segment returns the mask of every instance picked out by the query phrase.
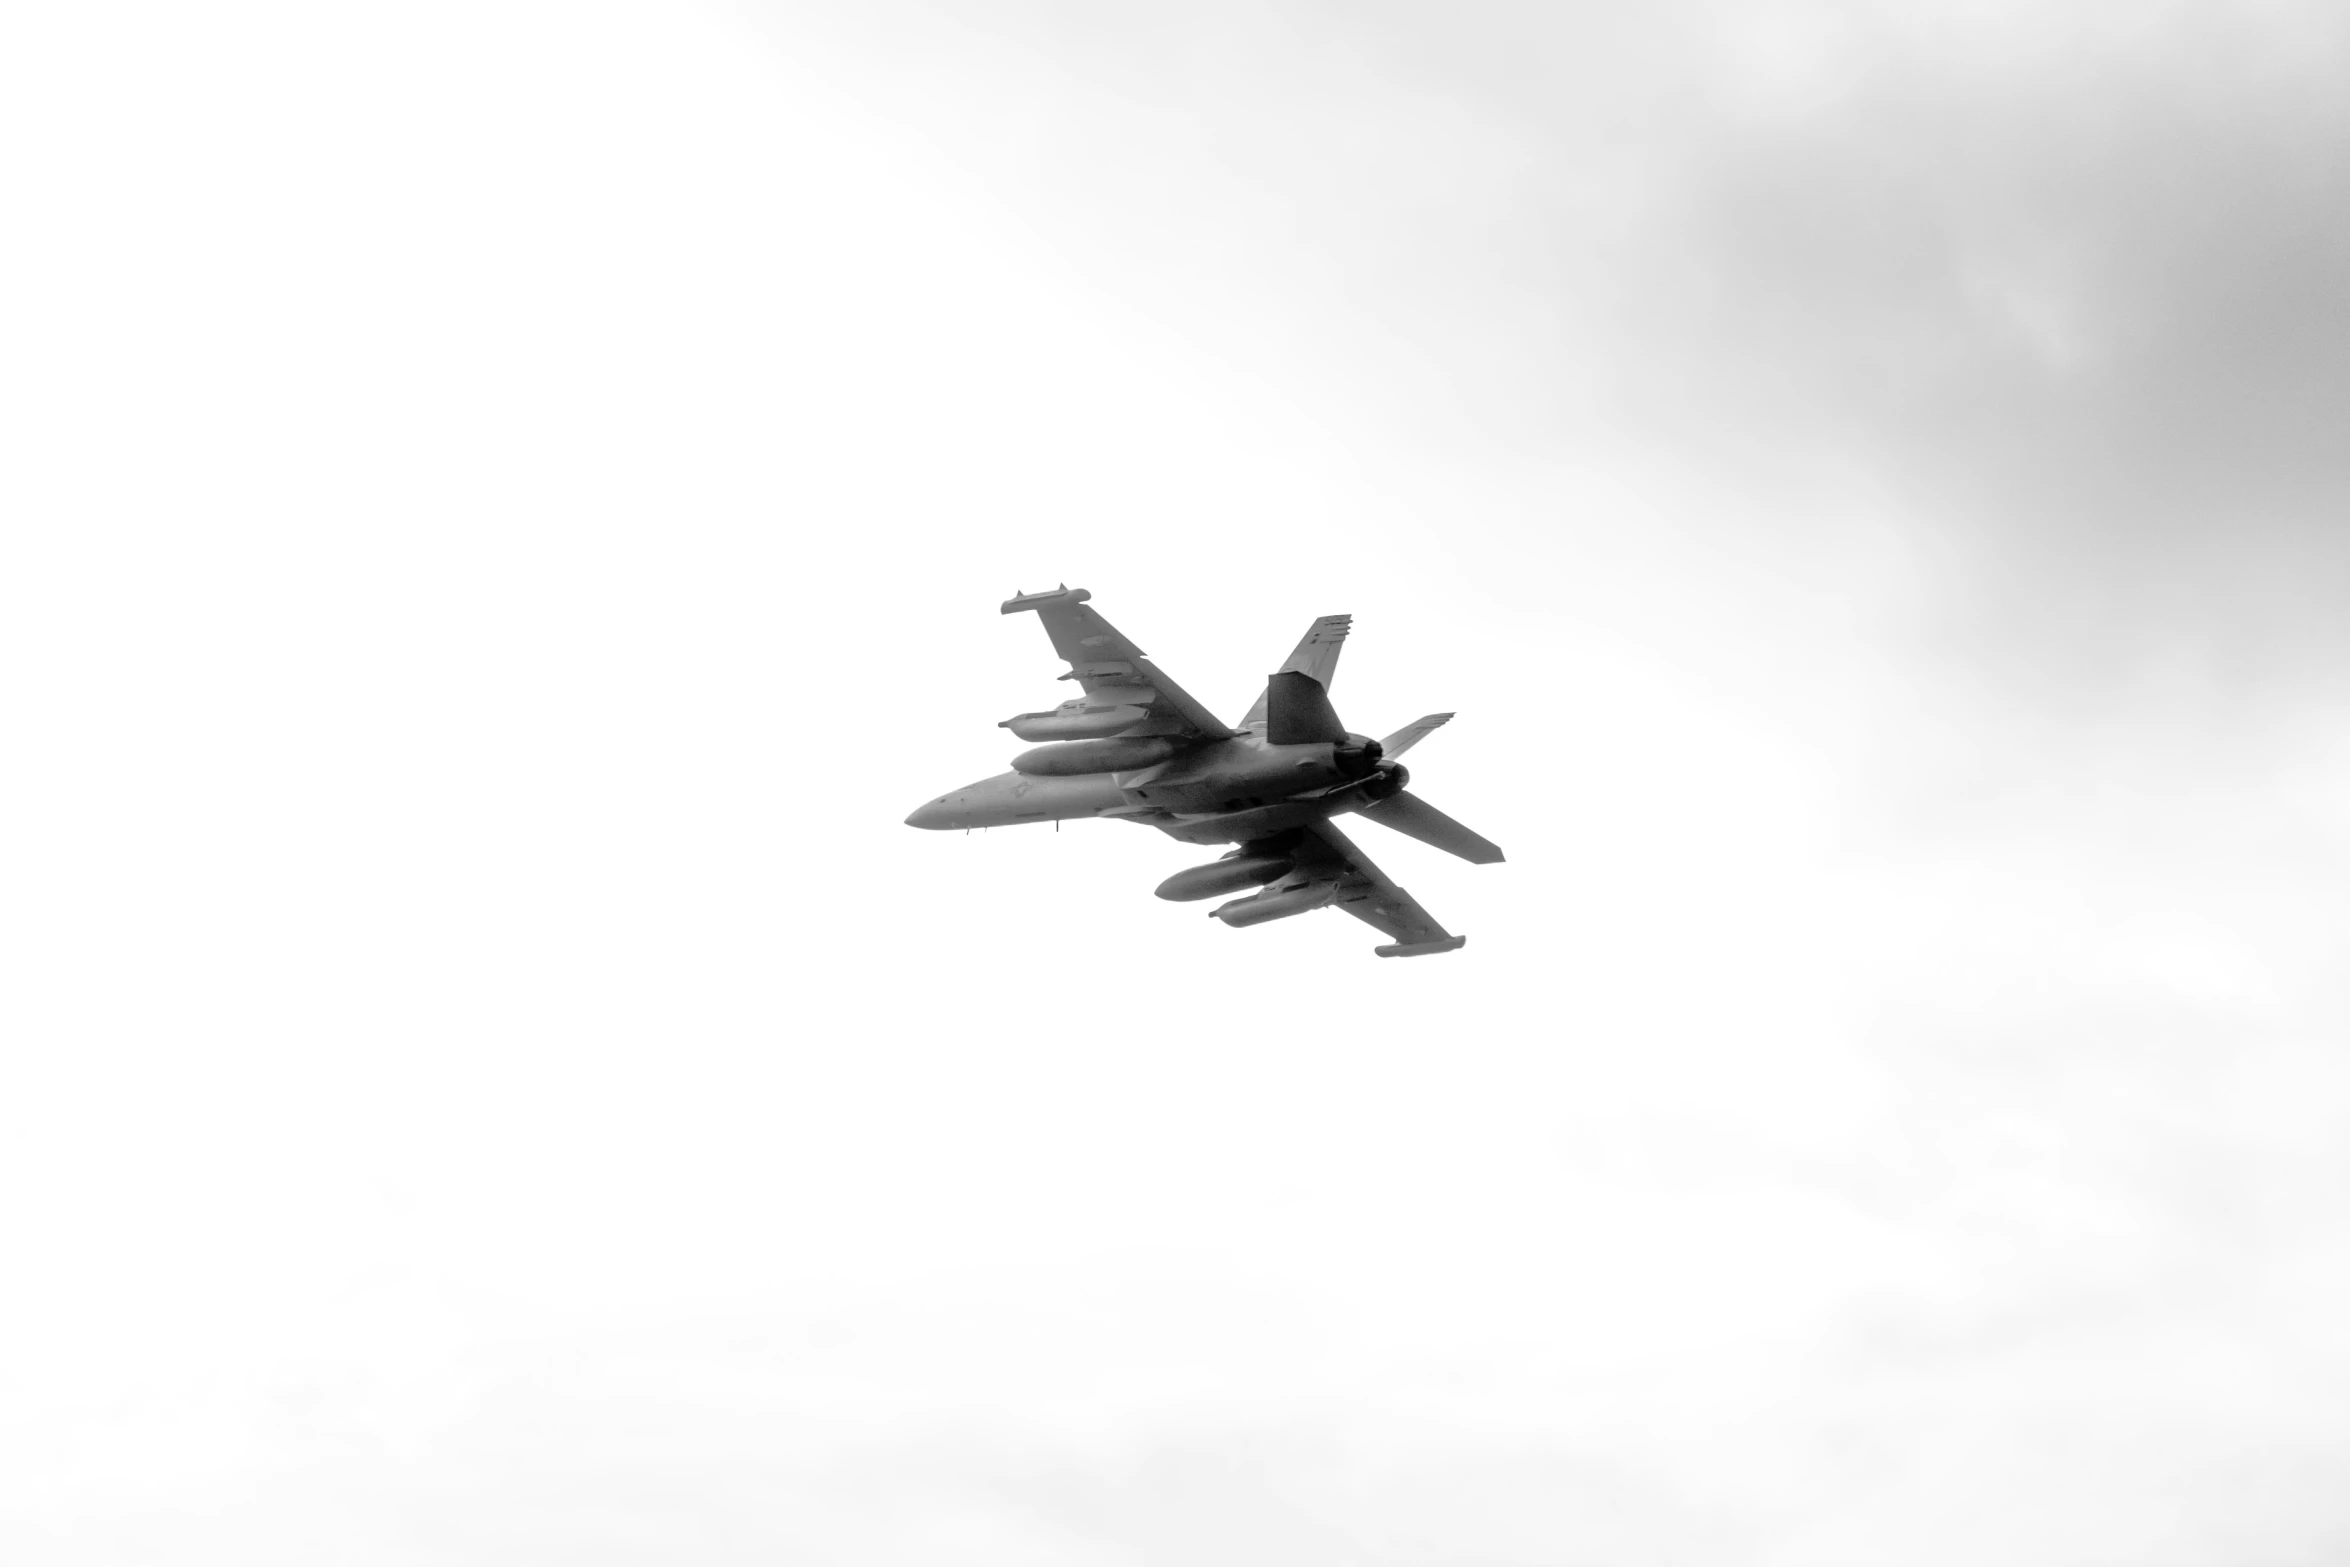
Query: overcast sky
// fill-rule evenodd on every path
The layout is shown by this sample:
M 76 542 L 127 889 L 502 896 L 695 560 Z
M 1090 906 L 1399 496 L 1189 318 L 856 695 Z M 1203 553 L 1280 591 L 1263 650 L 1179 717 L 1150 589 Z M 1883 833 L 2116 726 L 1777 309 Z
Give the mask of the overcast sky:
M 0 723 L 9 739 L 0 876 L 0 1559 L 64 1567 L 124 1564 L 1495 1567 L 2321 1567 L 2350 1557 L 2350 892 L 2350 22 L 2330 4 L 1418 4 L 417 0 L 395 6 L 33 0 L 0 19 Z M 1017 750 L 996 722 L 1064 691 L 1040 627 L 995 605 L 1064 580 L 1229 718 L 1317 614 L 1357 616 L 1333 698 L 1358 731 L 1459 710 L 1412 758 L 1416 791 L 1509 851 L 1476 868 L 1366 824 L 1355 834 L 1468 948 L 1400 963 L 1335 914 L 1231 932 L 1149 890 L 1206 853 L 1121 824 L 923 835 L 900 818 Z

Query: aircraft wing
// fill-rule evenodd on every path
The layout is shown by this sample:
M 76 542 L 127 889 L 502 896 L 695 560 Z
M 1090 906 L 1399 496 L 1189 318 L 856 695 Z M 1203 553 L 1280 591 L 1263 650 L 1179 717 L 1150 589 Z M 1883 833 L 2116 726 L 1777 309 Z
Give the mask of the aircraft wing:
M 1072 666 L 1063 678 L 1076 680 L 1089 697 L 1141 707 L 1164 724 L 1163 733 L 1210 739 L 1229 738 L 1234 732 L 1167 677 L 1132 642 L 1085 603 L 1091 595 L 1085 590 L 1063 588 L 1050 592 L 1017 596 L 1001 605 L 1002 614 L 1035 611 L 1044 624 L 1057 654 Z
M 1303 841 L 1293 857 L 1317 879 L 1336 882 L 1334 905 L 1392 938 L 1390 943 L 1375 948 L 1382 957 L 1411 956 L 1455 950 L 1465 945 L 1466 937 L 1449 935 L 1407 892 L 1396 885 L 1333 824 L 1323 820 L 1303 828 Z

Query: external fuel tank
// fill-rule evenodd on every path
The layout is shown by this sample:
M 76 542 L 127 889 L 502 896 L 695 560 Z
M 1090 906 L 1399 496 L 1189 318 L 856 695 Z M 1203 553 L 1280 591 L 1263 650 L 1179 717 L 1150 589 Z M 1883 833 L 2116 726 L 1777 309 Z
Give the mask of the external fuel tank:
M 1172 757 L 1178 748 L 1172 740 L 1159 737 L 1134 737 L 1068 741 L 1034 748 L 1013 758 L 1013 770 L 1030 776 L 1060 777 L 1134 770 L 1153 766 Z
M 1228 903 L 1212 911 L 1212 916 L 1231 927 L 1245 927 L 1306 912 L 1329 903 L 1336 895 L 1336 885 L 1330 882 L 1313 882 L 1301 886 L 1280 888 Z
M 1171 901 L 1192 901 L 1235 893 L 1273 880 L 1292 867 L 1288 856 L 1241 856 L 1223 858 L 1205 865 L 1192 867 L 1169 878 L 1156 889 L 1156 896 Z

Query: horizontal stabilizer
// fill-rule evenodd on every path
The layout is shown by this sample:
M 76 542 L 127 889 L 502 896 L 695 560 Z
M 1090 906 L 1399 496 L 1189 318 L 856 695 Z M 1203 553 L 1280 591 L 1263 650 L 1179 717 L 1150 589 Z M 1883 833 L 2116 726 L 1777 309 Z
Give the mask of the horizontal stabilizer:
M 1385 758 L 1392 759 L 1400 756 L 1428 734 L 1450 721 L 1454 714 L 1447 712 L 1423 716 L 1381 741 L 1381 750 Z
M 1356 814 L 1475 864 L 1497 863 L 1505 859 L 1502 851 L 1495 845 L 1406 790 L 1360 809 Z
M 1334 711 L 1322 682 L 1301 671 L 1283 671 L 1270 677 L 1266 693 L 1267 715 L 1266 740 L 1275 745 L 1289 745 L 1342 742 L 1347 732 Z

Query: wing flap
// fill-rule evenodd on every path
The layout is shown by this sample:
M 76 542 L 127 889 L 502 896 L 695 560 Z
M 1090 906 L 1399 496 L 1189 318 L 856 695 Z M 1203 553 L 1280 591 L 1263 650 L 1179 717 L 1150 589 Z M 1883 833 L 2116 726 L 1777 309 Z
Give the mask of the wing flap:
M 1306 827 L 1294 856 L 1310 875 L 1336 883 L 1334 905 L 1389 937 L 1391 941 L 1375 949 L 1380 956 L 1414 956 L 1460 949 L 1467 938 L 1453 936 L 1429 915 L 1408 892 L 1396 885 L 1335 826 L 1324 820 Z
M 1151 663 L 1139 648 L 1087 604 L 1088 590 L 1063 588 L 1050 592 L 1015 596 L 1000 607 L 1003 614 L 1035 611 L 1043 623 L 1056 653 L 1072 667 L 1060 678 L 1078 681 L 1091 706 L 1122 705 L 1141 707 L 1155 720 L 1173 720 L 1183 733 L 1206 739 L 1228 738 L 1234 732 Z

